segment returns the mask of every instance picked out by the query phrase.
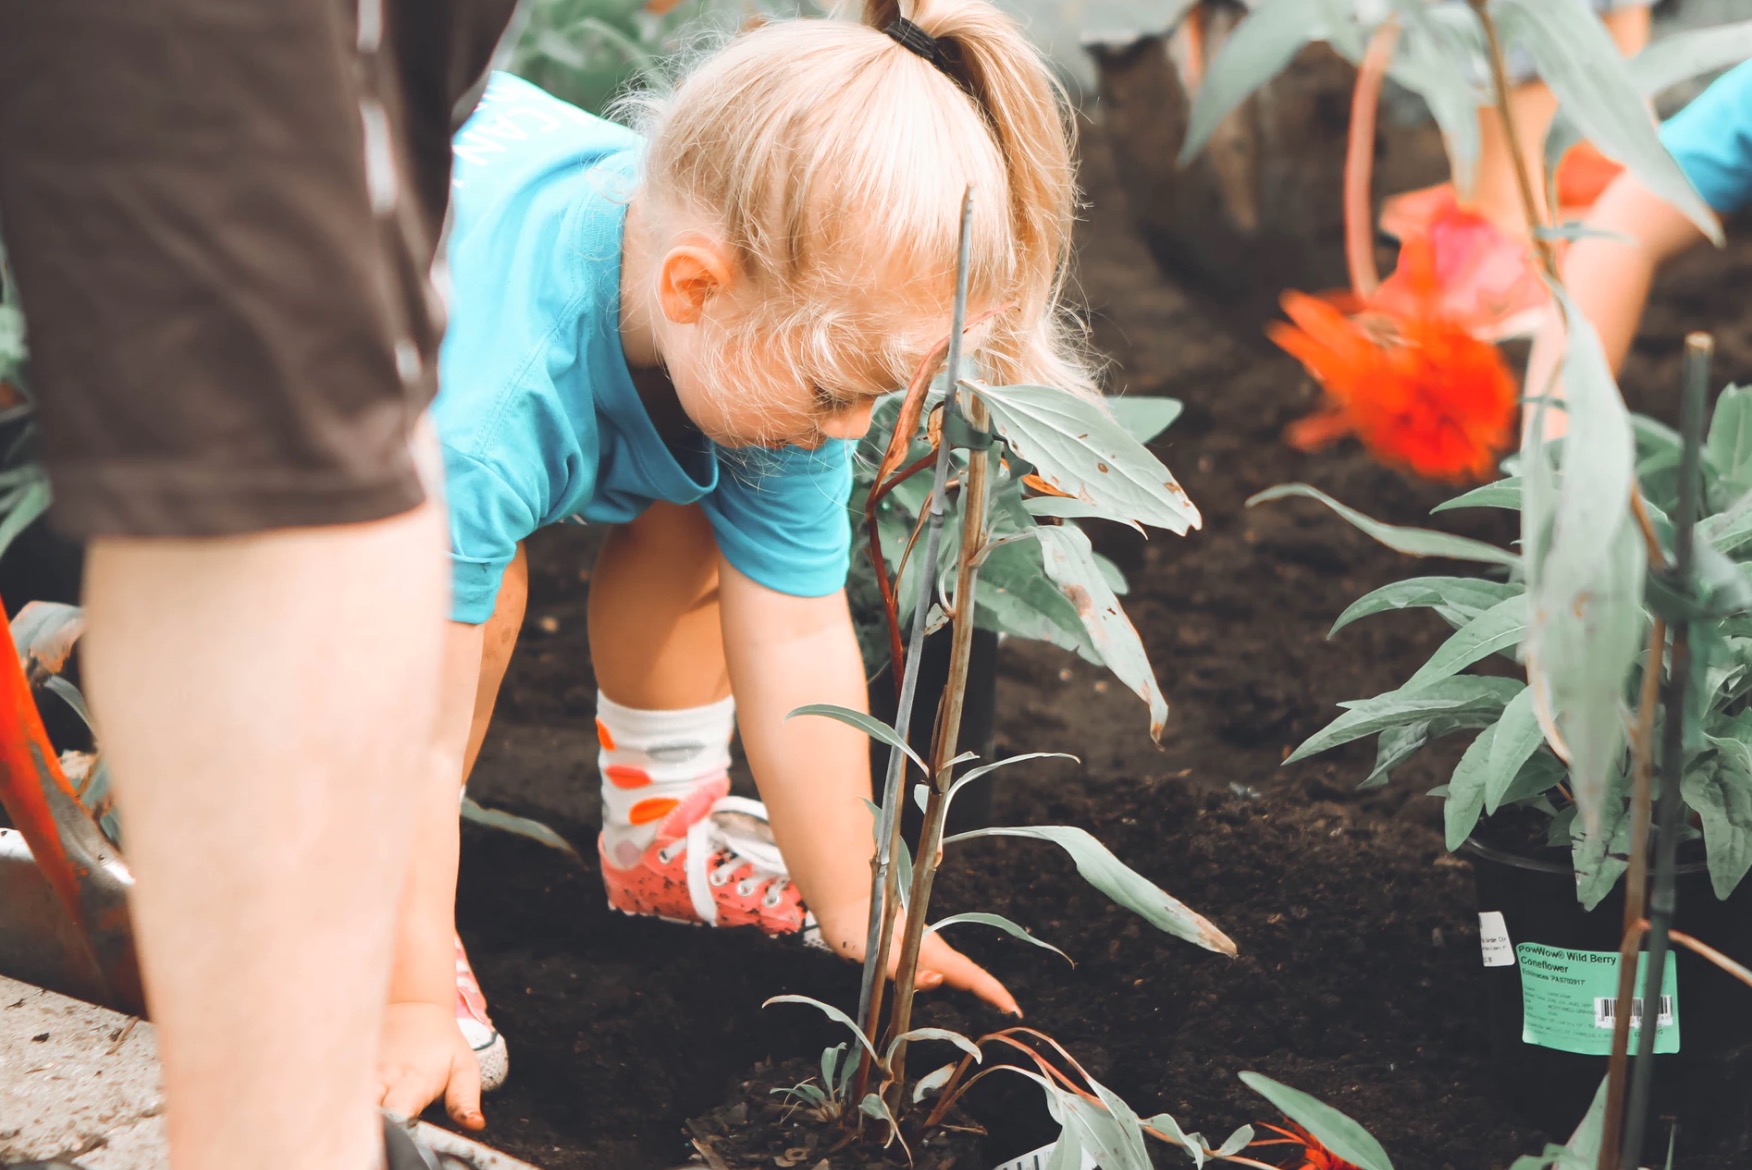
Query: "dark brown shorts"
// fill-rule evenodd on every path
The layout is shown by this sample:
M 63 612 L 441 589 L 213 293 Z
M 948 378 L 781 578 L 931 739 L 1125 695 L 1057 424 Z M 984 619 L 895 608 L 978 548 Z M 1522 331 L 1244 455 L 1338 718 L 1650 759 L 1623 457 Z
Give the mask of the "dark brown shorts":
M 443 308 L 429 278 L 447 205 L 453 113 L 485 72 L 515 0 L 0 0 L 0 225 L 23 302 L 56 522 L 71 534 L 208 536 L 379 519 L 411 508 L 425 498 L 409 439 L 434 390 Z

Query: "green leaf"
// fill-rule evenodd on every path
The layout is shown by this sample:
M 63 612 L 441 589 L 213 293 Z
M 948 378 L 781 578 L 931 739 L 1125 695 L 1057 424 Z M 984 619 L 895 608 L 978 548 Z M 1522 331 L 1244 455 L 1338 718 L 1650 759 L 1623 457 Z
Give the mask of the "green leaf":
M 1689 217 L 1713 242 L 1722 243 L 1721 224 L 1659 140 L 1654 121 L 1605 25 L 1582 3 L 1554 3 L 1550 0 L 1495 0 L 1491 9 L 1506 41 L 1523 47 L 1532 55 L 1539 76 L 1556 94 L 1565 113 L 1583 135 L 1605 155 L 1623 164 L 1644 186 Z
M 1477 159 L 1480 152 L 1478 107 L 1491 104 L 1489 97 L 1475 79 L 1482 76 L 1482 32 L 1469 11 L 1432 9 L 1422 0 L 1396 0 L 1394 7 L 1406 30 L 1388 74 L 1393 80 L 1421 96 L 1441 132 L 1456 188 L 1465 196 L 1472 192 Z
M 464 820 L 486 827 L 521 836 L 567 854 L 581 862 L 582 858 L 570 843 L 548 826 L 535 820 L 484 807 L 465 795 L 462 799 L 461 814 Z
M 814 998 L 795 994 L 787 994 L 770 998 L 762 1004 L 763 1009 L 777 1004 L 786 1003 L 802 1004 L 815 1008 L 831 1020 L 844 1026 L 855 1038 L 860 1045 L 881 1066 L 882 1059 L 856 1022 L 844 1012 L 836 1007 Z
M 1523 687 L 1505 707 L 1493 738 L 1490 756 L 1485 768 L 1484 809 L 1493 815 L 1505 800 L 1510 789 L 1523 766 L 1545 742 L 1533 704 L 1534 695 L 1531 689 Z
M 1293 497 L 1309 498 L 1324 504 L 1367 535 L 1394 550 L 1411 556 L 1448 558 L 1519 567 L 1522 558 L 1513 553 L 1479 541 L 1426 529 L 1390 525 L 1370 518 L 1340 503 L 1310 485 L 1294 483 L 1270 488 L 1249 498 L 1247 506 Z
M 981 565 L 976 592 L 976 622 L 979 627 L 1032 640 L 1047 642 L 1102 664 L 1074 606 L 1044 572 L 1042 547 L 1036 539 L 1007 542 L 992 550 Z
M 954 1074 L 959 1066 L 958 1062 L 951 1062 L 936 1069 L 922 1077 L 915 1083 L 912 1095 L 912 1101 L 915 1105 L 919 1103 L 927 1096 L 943 1087 Z
M 1193 102 L 1186 137 L 1177 161 L 1183 167 L 1199 153 L 1222 120 L 1255 92 L 1269 83 L 1290 64 L 1305 42 L 1322 38 L 1329 25 L 1330 5 L 1324 0 L 1264 0 L 1237 26 L 1209 64 Z
M 1518 584 L 1493 582 L 1476 578 L 1431 576 L 1414 578 L 1392 583 L 1370 592 L 1346 609 L 1329 632 L 1329 637 L 1360 618 L 1382 612 L 1420 607 L 1435 608 L 1443 620 L 1456 627 L 1465 624 L 1507 598 L 1522 594 L 1524 589 Z
M 981 912 L 964 912 L 947 917 L 927 927 L 927 932 L 938 932 L 949 926 L 966 923 L 984 925 L 997 928 L 1016 938 L 1059 955 L 1075 967 L 1074 959 L 1055 946 L 1031 934 L 1018 924 L 1009 919 L 999 915 Z
M 38 670 L 56 674 L 63 669 L 74 646 L 84 630 L 83 610 L 77 606 L 34 599 L 23 606 L 10 623 L 10 632 L 21 663 L 27 671 Z
M 48 481 L 40 471 L 36 471 L 19 487 L 8 493 L 4 503 L 0 505 L 0 556 L 6 551 L 17 537 L 48 509 L 51 496 Z
M 1547 736 L 1560 735 L 1567 748 L 1574 796 L 1586 827 L 1597 826 L 1608 780 L 1625 743 L 1622 707 L 1629 676 L 1641 653 L 1647 552 L 1630 514 L 1635 447 L 1631 422 L 1593 328 L 1560 288 L 1556 291 L 1570 331 L 1562 372 L 1568 400 L 1569 429 L 1562 441 L 1562 474 L 1554 497 L 1530 475 L 1523 524 L 1531 620 L 1524 649 L 1536 710 L 1550 713 Z
M 1336 746 L 1398 726 L 1426 721 L 1435 717 L 1498 713 L 1523 685 L 1516 680 L 1473 676 L 1449 677 L 1415 690 L 1401 689 L 1349 704 L 1347 711 L 1298 747 L 1284 762 L 1293 763 Z
M 1243 1125 L 1233 1132 L 1218 1148 L 1216 1152 L 1220 1157 L 1226 1158 L 1231 1157 L 1252 1144 L 1255 1134 L 1254 1128 L 1250 1125 Z
M 833 719 L 862 731 L 867 735 L 891 747 L 898 748 L 925 774 L 929 775 L 929 769 L 924 762 L 895 730 L 887 724 L 865 713 L 834 704 L 807 704 L 788 713 L 786 719 L 802 716 L 820 716 Z
M 1518 511 L 1521 507 L 1523 487 L 1521 477 L 1509 476 L 1480 486 L 1435 506 L 1431 513 L 1436 513 L 1469 508 L 1492 508 Z
M 1141 916 L 1158 929 L 1212 951 L 1233 957 L 1237 952 L 1235 944 L 1215 926 L 1120 861 L 1086 830 L 1069 826 L 1030 826 L 977 829 L 947 837 L 944 845 L 986 837 L 1016 837 L 1048 841 L 1061 847 L 1073 860 L 1082 878 L 1117 904 Z
M 1570 828 L 1573 867 L 1576 875 L 1578 897 L 1585 910 L 1593 910 L 1611 891 L 1627 868 L 1630 843 L 1630 821 L 1627 804 L 1623 797 L 1624 778 L 1621 767 L 1615 781 L 1604 795 L 1597 826 L 1587 826 L 1579 812 Z
M 64 677 L 57 675 L 50 675 L 44 682 L 44 687 L 62 699 L 75 713 L 90 731 L 95 732 L 96 728 L 91 713 L 78 689 Z
M 1079 758 L 1072 754 L 1056 752 L 1034 752 L 1010 756 L 970 769 L 955 780 L 949 790 L 948 796 L 952 799 L 956 793 L 968 784 L 984 776 L 1002 768 L 1039 759 L 1059 759 L 1068 760 L 1074 763 L 1080 763 Z
M 1287 1117 L 1304 1128 L 1339 1158 L 1351 1162 L 1361 1170 L 1392 1170 L 1392 1164 L 1379 1143 L 1351 1118 L 1303 1092 L 1254 1072 L 1241 1072 L 1239 1077 L 1247 1086 L 1262 1095 Z
M 890 1041 L 884 1066 L 892 1064 L 896 1049 L 900 1044 L 931 1040 L 952 1043 L 978 1063 L 983 1062 L 983 1054 L 973 1040 L 960 1033 L 937 1027 L 920 1027 L 908 1031 Z
M 820 1064 L 823 1084 L 833 1096 L 838 1097 L 838 1073 L 846 1064 L 845 1058 L 849 1051 L 849 1045 L 843 1042 L 838 1045 L 826 1048 L 822 1052 Z
M 1445 845 L 1451 851 L 1457 851 L 1472 833 L 1482 812 L 1491 751 L 1500 723 L 1486 728 L 1469 746 L 1453 772 L 1444 804 Z
M 1703 520 L 1696 531 L 1718 552 L 1729 554 L 1736 552 L 1752 539 L 1752 490 L 1742 495 L 1725 510 Z
M 1752 772 L 1746 771 L 1747 746 L 1737 742 L 1738 758 L 1725 752 L 1688 767 L 1682 777 L 1681 792 L 1687 805 L 1696 812 L 1702 823 L 1708 869 L 1716 897 L 1726 900 L 1752 867 Z
M 1626 70 L 1635 89 L 1643 98 L 1651 98 L 1679 84 L 1738 64 L 1752 57 L 1752 22 L 1740 22 L 1667 33 L 1626 62 Z M 1582 132 L 1560 112 L 1548 136 L 1545 156 L 1553 169 L 1566 151 L 1582 139 Z
M 1186 1132 L 1171 1114 L 1161 1113 L 1154 1116 L 1144 1123 L 1149 1128 L 1166 1138 L 1194 1160 L 1195 1167 L 1202 1168 L 1207 1162 L 1202 1134 Z
M 1444 642 L 1406 684 L 1404 689 L 1414 689 L 1453 675 L 1490 655 L 1510 650 L 1520 644 L 1528 627 L 1526 597 L 1517 595 L 1506 599 L 1459 629 Z
M 1709 465 L 1734 499 L 1752 491 L 1752 388 L 1730 386 L 1722 392 L 1717 400 L 1705 444 L 1705 456 Z
M 989 387 L 979 383 L 964 383 L 989 408 L 995 430 L 1018 457 L 1034 466 L 1038 475 L 1056 490 L 1102 509 L 1103 515 L 1162 528 L 1181 534 L 1202 524 L 1198 511 L 1163 463 L 1096 404 L 1061 389 L 1036 386 Z
M 1076 527 L 1060 526 L 1041 529 L 1040 542 L 1046 574 L 1070 602 L 1102 661 L 1126 686 L 1146 702 L 1149 707 L 1151 739 L 1160 740 L 1169 709 L 1137 631 L 1123 611 L 1118 600 L 1091 559 L 1092 550 L 1087 535 Z
M 1138 443 L 1148 444 L 1177 420 L 1183 412 L 1183 405 L 1178 399 L 1156 396 L 1125 395 L 1106 398 L 1104 402 L 1116 422 Z

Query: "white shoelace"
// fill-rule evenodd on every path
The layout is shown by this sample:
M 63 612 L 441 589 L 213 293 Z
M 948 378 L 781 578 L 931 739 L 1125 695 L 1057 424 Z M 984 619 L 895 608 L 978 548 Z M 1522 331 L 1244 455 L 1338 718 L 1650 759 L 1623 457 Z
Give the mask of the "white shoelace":
M 732 874 L 747 867 L 737 886 L 738 893 L 747 898 L 766 886 L 764 904 L 770 908 L 779 905 L 790 882 L 788 869 L 770 833 L 766 809 L 762 802 L 728 795 L 715 802 L 707 814 L 691 825 L 684 840 L 684 868 L 690 897 L 697 916 L 708 926 L 716 925 L 718 913 L 713 890 L 728 883 Z

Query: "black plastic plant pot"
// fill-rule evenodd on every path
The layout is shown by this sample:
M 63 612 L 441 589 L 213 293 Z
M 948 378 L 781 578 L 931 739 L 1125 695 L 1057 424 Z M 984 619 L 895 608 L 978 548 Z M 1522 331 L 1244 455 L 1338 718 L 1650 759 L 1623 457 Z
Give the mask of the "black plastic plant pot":
M 1576 897 L 1575 877 L 1566 853 L 1551 859 L 1524 857 L 1470 839 L 1464 846 L 1473 863 L 1478 895 L 1486 1026 L 1504 1089 L 1527 1120 L 1562 1141 L 1582 1117 L 1607 1070 L 1617 983 L 1617 956 L 1623 932 L 1623 882 L 1594 911 L 1585 911 Z M 1752 989 L 1691 952 L 1675 946 L 1658 1004 L 1653 1109 L 1645 1158 L 1664 1165 L 1669 1131 L 1676 1124 L 1679 1166 L 1687 1153 L 1752 1152 Z M 1743 963 L 1752 963 L 1752 884 L 1743 883 L 1727 901 L 1717 900 L 1702 863 L 1678 868 L 1676 927 Z
M 995 691 L 998 636 L 993 630 L 974 630 L 961 728 L 958 738 L 959 750 L 976 752 L 983 763 L 990 761 L 994 745 Z M 938 712 L 947 683 L 951 646 L 950 631 L 945 628 L 925 638 L 908 742 L 916 752 L 928 761 Z M 991 776 L 970 784 L 954 796 L 946 831 L 952 833 L 990 825 Z M 898 704 L 891 672 L 884 668 L 869 685 L 870 712 L 877 718 L 894 725 Z M 909 844 L 917 841 L 922 815 L 910 797 L 903 806 L 903 831 Z M 888 763 L 889 748 L 873 741 L 871 760 L 878 799 Z M 958 773 L 977 764 L 963 764 Z

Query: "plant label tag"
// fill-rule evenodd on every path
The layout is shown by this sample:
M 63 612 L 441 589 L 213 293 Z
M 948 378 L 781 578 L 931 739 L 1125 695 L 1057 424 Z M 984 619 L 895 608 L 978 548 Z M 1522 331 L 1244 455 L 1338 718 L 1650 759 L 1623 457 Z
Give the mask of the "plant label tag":
M 1516 956 L 1507 929 L 1504 915 L 1496 910 L 1479 913 L 1480 941 L 1484 967 L 1515 966 Z
M 994 1170 L 1046 1170 L 1050 1163 L 1056 1148 L 1055 1142 L 995 1167 Z M 1099 1164 L 1089 1151 L 1083 1150 L 1081 1164 L 1083 1170 L 1100 1170 Z
M 1616 1021 L 1619 956 L 1616 952 L 1582 951 L 1524 942 L 1516 948 L 1521 974 L 1523 1006 L 1523 1043 L 1595 1057 L 1610 1054 Z M 1647 1022 L 1655 1027 L 1655 1053 L 1679 1053 L 1681 1036 L 1674 955 L 1669 951 L 1663 967 L 1660 997 L 1652 1012 L 1647 1012 L 1641 995 L 1647 955 L 1638 955 L 1637 994 L 1630 1011 L 1632 1039 Z

